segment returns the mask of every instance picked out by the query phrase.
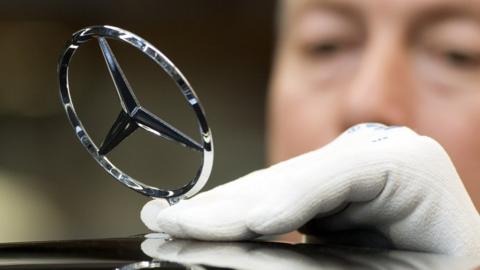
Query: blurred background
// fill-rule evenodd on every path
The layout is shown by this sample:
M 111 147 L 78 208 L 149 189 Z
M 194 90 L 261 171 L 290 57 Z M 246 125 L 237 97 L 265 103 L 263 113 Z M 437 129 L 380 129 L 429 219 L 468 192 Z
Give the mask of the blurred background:
M 147 232 L 139 218 L 140 209 L 149 199 L 128 189 L 111 178 L 90 156 L 77 140 L 59 101 L 56 65 L 65 43 L 74 32 L 86 26 L 104 24 L 114 25 L 133 32 L 149 41 L 170 58 L 189 80 L 204 106 L 214 136 L 215 158 L 213 172 L 206 190 L 264 166 L 264 107 L 272 50 L 274 2 L 246 0 L 106 1 L 1 1 L 0 9 L 0 242 L 126 236 Z M 172 188 L 181 186 L 193 177 L 199 166 L 201 156 L 139 129 L 111 153 L 111 159 L 126 172 L 153 185 Z M 120 104 L 97 43 L 93 40 L 78 49 L 71 63 L 70 83 L 74 104 L 87 130 L 99 146 L 120 110 Z M 194 116 L 179 91 L 165 73 L 138 50 L 116 41 L 109 41 L 110 45 L 139 99 L 144 106 L 195 139 L 199 138 Z

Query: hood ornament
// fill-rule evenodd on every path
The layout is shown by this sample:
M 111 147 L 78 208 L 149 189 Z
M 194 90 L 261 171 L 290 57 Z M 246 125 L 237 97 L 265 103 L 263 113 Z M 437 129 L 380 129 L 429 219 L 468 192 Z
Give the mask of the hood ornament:
M 112 26 L 91 26 L 83 29 L 73 34 L 72 38 L 67 43 L 58 63 L 58 69 L 60 96 L 68 118 L 74 129 L 76 135 L 81 143 L 98 163 L 112 176 L 117 180 L 128 187 L 144 195 L 156 198 L 164 198 L 171 204 L 177 203 L 180 199 L 193 196 L 205 185 L 210 175 L 213 164 L 213 146 L 212 135 L 207 123 L 205 114 L 197 96 L 187 80 L 177 67 L 164 55 L 156 48 L 142 38 L 128 31 Z M 183 146 L 203 153 L 201 165 L 193 179 L 182 187 L 171 190 L 162 189 L 147 185 L 133 178 L 115 166 L 106 156 L 111 151 L 139 127 L 162 138 L 178 143 Z M 138 49 L 159 65 L 172 78 L 194 112 L 196 116 L 200 133 L 201 144 L 194 140 L 172 126 L 142 106 L 136 97 L 106 39 L 111 39 L 125 42 Z M 78 117 L 71 99 L 68 76 L 69 66 L 70 61 L 78 47 L 93 39 L 97 40 L 119 97 L 121 106 L 120 112 L 99 148 L 91 139 Z

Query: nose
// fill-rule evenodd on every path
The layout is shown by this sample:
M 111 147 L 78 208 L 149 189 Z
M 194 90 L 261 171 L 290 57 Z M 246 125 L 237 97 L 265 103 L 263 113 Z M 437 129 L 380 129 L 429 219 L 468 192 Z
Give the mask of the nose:
M 343 106 L 344 120 L 345 129 L 358 123 L 367 122 L 379 122 L 388 125 L 409 125 L 411 113 L 410 106 L 412 104 L 413 94 L 409 65 L 408 48 L 397 38 L 393 37 L 391 33 L 385 33 L 374 40 L 372 40 L 366 45 L 351 82 L 347 86 Z

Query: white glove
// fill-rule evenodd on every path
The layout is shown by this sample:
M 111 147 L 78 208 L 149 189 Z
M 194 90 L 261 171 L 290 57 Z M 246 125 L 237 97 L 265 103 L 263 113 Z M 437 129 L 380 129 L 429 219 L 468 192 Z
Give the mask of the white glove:
M 147 203 L 141 213 L 142 221 L 152 230 L 165 232 L 176 238 L 192 238 L 204 240 L 235 240 L 248 239 L 263 235 L 286 233 L 297 229 L 314 218 L 322 232 L 347 230 L 362 227 L 374 228 L 384 235 L 396 248 L 459 255 L 480 255 L 480 218 L 451 161 L 441 146 L 430 138 L 418 135 L 408 128 L 388 127 L 377 124 L 361 124 L 351 128 L 325 147 L 253 173 L 170 207 L 164 208 L 165 201 L 155 200 Z

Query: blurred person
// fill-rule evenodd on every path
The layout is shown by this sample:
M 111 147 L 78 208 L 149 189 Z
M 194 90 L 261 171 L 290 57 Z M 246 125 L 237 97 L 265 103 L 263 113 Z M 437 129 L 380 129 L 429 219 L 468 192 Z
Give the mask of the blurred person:
M 389 247 L 457 255 L 480 255 L 480 249 L 480 154 L 480 1 L 446 0 L 387 1 L 375 0 L 360 1 L 350 0 L 284 0 L 279 5 L 277 42 L 270 87 L 267 138 L 269 163 L 276 164 L 169 207 L 160 199 L 146 204 L 141 213 L 142 220 L 152 230 L 165 232 L 177 238 L 192 238 L 204 240 L 243 240 L 260 236 L 286 233 L 299 229 L 321 241 L 341 241 L 345 244 Z

